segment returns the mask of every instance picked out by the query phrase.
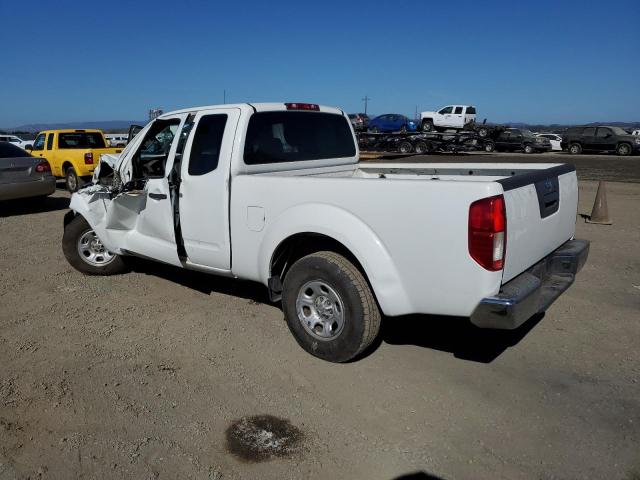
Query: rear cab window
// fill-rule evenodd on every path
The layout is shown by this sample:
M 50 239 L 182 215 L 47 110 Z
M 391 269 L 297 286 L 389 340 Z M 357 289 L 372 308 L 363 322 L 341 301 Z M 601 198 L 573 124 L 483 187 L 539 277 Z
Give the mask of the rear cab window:
M 59 133 L 58 138 L 58 149 L 86 149 L 105 148 L 106 146 L 102 135 L 98 132 L 69 132 L 65 133 Z
M 250 165 L 352 157 L 356 154 L 355 143 L 348 120 L 339 114 L 321 112 L 278 111 L 254 113 L 250 118 L 245 142 L 244 155 L 245 164 Z

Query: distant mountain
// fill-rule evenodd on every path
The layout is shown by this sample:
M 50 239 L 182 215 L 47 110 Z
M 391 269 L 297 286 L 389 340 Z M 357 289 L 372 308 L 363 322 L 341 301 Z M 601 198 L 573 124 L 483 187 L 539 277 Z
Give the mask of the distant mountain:
M 114 120 L 110 121 L 83 121 L 63 123 L 41 123 L 27 124 L 9 128 L 0 128 L 1 131 L 22 132 L 36 132 L 44 130 L 57 129 L 97 129 L 115 131 L 113 130 L 128 131 L 131 124 L 145 125 L 148 121 L 118 120 Z

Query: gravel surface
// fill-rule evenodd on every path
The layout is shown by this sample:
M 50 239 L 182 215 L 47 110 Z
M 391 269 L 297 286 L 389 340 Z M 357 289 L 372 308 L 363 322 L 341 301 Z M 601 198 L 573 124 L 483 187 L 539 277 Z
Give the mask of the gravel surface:
M 305 353 L 291 337 L 278 306 L 269 304 L 264 287 L 140 261 L 132 273 L 111 277 L 87 277 L 73 270 L 62 257 L 60 242 L 68 197 L 61 191 L 41 205 L 26 203 L 0 206 L 0 478 L 273 479 L 315 478 L 392 479 L 416 473 L 413 478 L 472 479 L 637 479 L 640 475 L 640 246 L 640 185 L 611 183 L 607 186 L 613 226 L 590 225 L 578 218 L 578 237 L 592 240 L 591 257 L 574 286 L 543 315 L 514 332 L 492 333 L 471 328 L 467 319 L 420 316 L 385 319 L 380 343 L 364 359 L 344 365 L 325 363 Z M 580 213 L 589 213 L 595 194 L 596 183 L 582 181 Z

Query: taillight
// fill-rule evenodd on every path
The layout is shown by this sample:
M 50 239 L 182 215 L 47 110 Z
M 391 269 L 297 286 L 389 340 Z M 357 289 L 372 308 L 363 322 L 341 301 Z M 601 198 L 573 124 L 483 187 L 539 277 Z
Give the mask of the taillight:
M 471 257 L 484 268 L 491 271 L 497 271 L 503 269 L 506 246 L 506 218 L 504 197 L 500 195 L 479 200 L 471 204 L 469 214 L 468 246 Z
M 36 165 L 35 170 L 37 173 L 41 173 L 50 172 L 51 170 L 49 163 L 46 161 L 42 161 Z
M 93 163 L 93 153 L 89 152 L 84 154 L 84 163 L 88 165 L 94 164 Z
M 318 105 L 317 104 L 299 103 L 285 103 L 287 110 L 302 110 L 319 111 L 320 109 Z

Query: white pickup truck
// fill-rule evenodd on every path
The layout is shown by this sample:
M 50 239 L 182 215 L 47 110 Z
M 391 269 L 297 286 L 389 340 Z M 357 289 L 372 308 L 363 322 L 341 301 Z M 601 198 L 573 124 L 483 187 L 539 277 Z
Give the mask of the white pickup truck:
M 420 113 L 420 123 L 422 130 L 428 132 L 449 129 L 453 129 L 458 130 L 462 129 L 469 124 L 474 123 L 476 119 L 476 110 L 474 106 L 460 105 L 450 105 L 444 107 L 437 111 L 426 111 Z
M 382 314 L 391 317 L 414 313 L 465 316 L 481 328 L 513 329 L 544 309 L 569 287 L 588 256 L 588 242 L 574 239 L 578 190 L 574 166 L 562 164 L 359 164 L 357 144 L 348 116 L 339 109 L 297 102 L 199 107 L 164 114 L 147 125 L 119 155 L 105 155 L 95 173 L 93 183 L 73 194 L 61 244 L 70 265 L 87 274 L 113 274 L 125 271 L 129 254 L 185 268 L 263 283 L 274 302 L 281 300 L 285 318 L 296 340 L 307 352 L 329 361 L 342 362 L 356 357 L 372 343 L 379 331 Z

